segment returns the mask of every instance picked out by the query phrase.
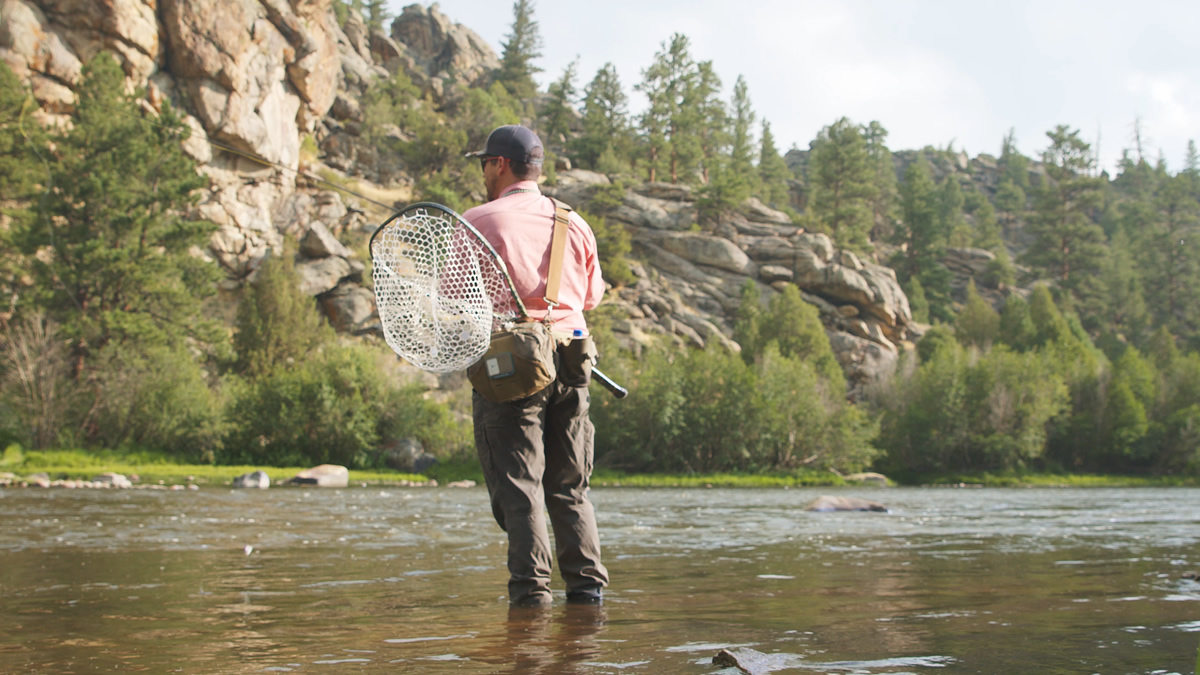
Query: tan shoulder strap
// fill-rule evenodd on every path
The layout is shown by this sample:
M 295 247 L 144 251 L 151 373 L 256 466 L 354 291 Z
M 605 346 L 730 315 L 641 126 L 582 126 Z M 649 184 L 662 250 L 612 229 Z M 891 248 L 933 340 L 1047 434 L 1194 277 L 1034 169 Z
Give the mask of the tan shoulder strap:
M 562 269 L 569 224 L 569 214 L 573 209 L 568 205 L 551 197 L 555 207 L 554 224 L 550 261 L 547 277 L 546 291 L 544 298 L 549 308 L 554 308 L 558 304 L 558 298 L 561 282 Z

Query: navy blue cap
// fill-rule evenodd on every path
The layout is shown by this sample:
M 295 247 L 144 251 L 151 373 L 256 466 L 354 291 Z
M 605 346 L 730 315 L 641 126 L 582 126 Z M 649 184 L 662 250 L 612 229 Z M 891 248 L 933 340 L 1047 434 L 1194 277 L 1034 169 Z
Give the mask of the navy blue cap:
M 484 150 L 467 153 L 465 157 L 505 157 L 512 161 L 538 165 L 542 164 L 544 157 L 544 150 L 541 142 L 536 133 L 522 125 L 506 125 L 496 129 L 489 135 Z

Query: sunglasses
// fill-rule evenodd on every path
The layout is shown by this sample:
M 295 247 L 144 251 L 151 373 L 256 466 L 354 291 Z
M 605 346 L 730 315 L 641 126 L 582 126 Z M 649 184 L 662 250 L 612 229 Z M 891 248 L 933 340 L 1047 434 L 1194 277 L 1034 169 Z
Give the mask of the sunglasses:
M 502 157 L 496 156 L 479 157 L 481 170 L 485 169 L 488 163 L 497 160 L 503 159 Z

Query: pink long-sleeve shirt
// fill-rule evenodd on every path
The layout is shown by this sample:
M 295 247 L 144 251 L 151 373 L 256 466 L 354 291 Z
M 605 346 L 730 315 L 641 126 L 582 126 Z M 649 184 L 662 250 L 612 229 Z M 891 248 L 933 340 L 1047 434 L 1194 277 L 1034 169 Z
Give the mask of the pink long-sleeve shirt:
M 469 210 L 462 216 L 486 238 L 506 264 L 517 291 L 531 316 L 540 319 L 546 315 L 547 305 L 544 300 L 554 223 L 555 206 L 552 200 L 542 194 L 535 181 L 523 181 L 511 185 L 495 200 Z M 571 211 L 565 249 L 558 303 L 550 315 L 556 330 L 571 331 L 578 329 L 587 334 L 586 322 L 582 313 L 599 305 L 605 289 L 598 260 L 595 236 L 590 227 L 577 213 Z

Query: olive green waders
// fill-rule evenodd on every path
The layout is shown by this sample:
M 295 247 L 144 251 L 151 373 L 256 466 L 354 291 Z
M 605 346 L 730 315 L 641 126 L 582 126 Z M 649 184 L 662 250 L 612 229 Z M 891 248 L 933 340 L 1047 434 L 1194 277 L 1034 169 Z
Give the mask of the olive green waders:
M 515 605 L 533 605 L 550 603 L 551 552 L 546 523 L 547 513 L 553 527 L 558 565 L 570 599 L 597 600 L 609 577 L 601 562 L 599 538 L 593 508 L 587 497 L 593 460 L 594 428 L 588 416 L 590 400 L 587 386 L 571 387 L 557 380 L 535 395 L 507 403 L 494 403 L 473 392 L 474 437 L 496 521 L 508 535 L 509 602 Z

